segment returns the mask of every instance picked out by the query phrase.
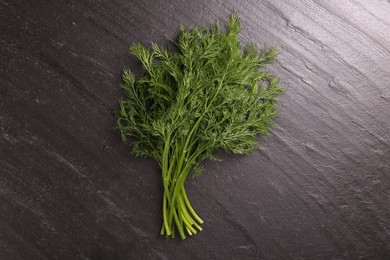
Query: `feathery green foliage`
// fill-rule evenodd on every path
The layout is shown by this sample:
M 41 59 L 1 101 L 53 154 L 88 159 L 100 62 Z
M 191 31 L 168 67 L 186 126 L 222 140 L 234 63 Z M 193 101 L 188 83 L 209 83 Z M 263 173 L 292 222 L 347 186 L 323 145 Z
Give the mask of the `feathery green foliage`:
M 259 54 L 254 44 L 250 44 L 243 52 L 237 37 L 241 29 L 239 17 L 235 12 L 230 16 L 227 32 L 223 32 L 217 23 L 209 29 L 198 28 L 190 29 L 182 27 L 178 40 L 172 42 L 178 47 L 178 52 L 161 48 L 154 44 L 149 49 L 137 43 L 131 46 L 130 51 L 142 64 L 145 71 L 144 77 L 136 78 L 130 70 L 124 69 L 122 86 L 127 98 L 121 101 L 119 110 L 116 112 L 117 126 L 126 142 L 130 136 L 136 139 L 130 143 L 135 156 L 153 157 L 161 166 L 164 189 L 163 204 L 163 223 L 160 234 L 173 237 L 177 231 L 182 239 L 186 238 L 186 234 L 192 235 L 201 229 L 199 224 L 203 223 L 190 204 L 184 188 L 184 182 L 190 172 L 200 173 L 200 164 L 204 159 L 212 158 L 216 150 L 220 149 L 237 154 L 250 154 L 258 145 L 256 138 L 257 134 L 266 134 L 272 122 L 272 118 L 275 114 L 276 95 L 282 91 L 278 86 L 278 78 L 260 68 L 275 60 L 277 53 L 275 48 L 264 48 Z

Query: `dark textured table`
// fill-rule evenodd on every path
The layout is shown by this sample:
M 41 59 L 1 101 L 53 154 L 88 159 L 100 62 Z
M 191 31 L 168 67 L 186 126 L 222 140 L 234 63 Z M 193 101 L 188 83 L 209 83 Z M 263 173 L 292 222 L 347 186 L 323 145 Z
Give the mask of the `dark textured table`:
M 303 259 L 390 259 L 390 3 L 386 1 L 349 0 L 345 1 L 177 1 L 20 1 L 0 0 L 0 259 Z M 243 23 L 242 42 L 254 41 L 259 47 L 266 43 L 280 46 L 279 60 L 268 69 L 279 76 L 286 91 L 280 98 L 280 114 L 269 136 L 260 138 L 261 148 L 248 158 L 221 153 L 222 162 L 205 162 L 205 174 L 188 182 L 186 187 L 193 206 L 205 221 L 204 230 L 194 237 L 184 241 L 168 239 L 159 236 L 162 214 L 162 183 L 158 165 L 150 159 L 134 158 L 115 130 L 113 113 L 122 95 L 119 87 L 122 69 L 126 66 L 136 70 L 140 65 L 127 54 L 131 42 L 167 44 L 164 35 L 176 37 L 181 23 L 188 26 L 207 26 L 217 20 L 225 23 L 232 9 L 237 9 Z

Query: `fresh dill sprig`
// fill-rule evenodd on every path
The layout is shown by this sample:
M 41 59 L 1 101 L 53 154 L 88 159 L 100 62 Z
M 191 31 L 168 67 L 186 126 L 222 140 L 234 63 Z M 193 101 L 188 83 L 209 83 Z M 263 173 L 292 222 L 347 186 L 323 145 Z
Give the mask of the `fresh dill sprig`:
M 162 170 L 162 177 L 164 186 L 162 235 L 173 237 L 178 232 L 181 238 L 185 239 L 187 234 L 192 236 L 202 229 L 200 226 L 203 222 L 193 209 L 185 192 L 184 184 L 189 172 L 200 172 L 200 163 L 207 158 L 212 158 L 216 150 L 220 149 L 237 154 L 248 154 L 258 147 L 256 136 L 260 134 L 266 134 L 272 123 L 271 119 L 275 114 L 276 95 L 283 91 L 278 86 L 278 78 L 261 68 L 274 61 L 277 54 L 276 48 L 264 48 L 259 55 L 255 44 L 250 44 L 242 51 L 238 38 L 241 27 L 238 15 L 234 11 L 230 17 L 227 31 L 223 33 L 217 23 L 209 29 L 199 28 L 188 29 L 182 26 L 179 38 L 172 42 L 178 47 L 178 53 L 153 44 L 148 48 L 138 44 L 132 44 L 130 51 L 142 64 L 145 74 L 137 79 L 129 69 L 124 69 L 122 87 L 127 97 L 120 102 L 120 109 L 116 112 L 117 126 L 125 142 L 130 137 L 134 138 L 130 144 L 135 155 L 154 158 L 159 164 Z

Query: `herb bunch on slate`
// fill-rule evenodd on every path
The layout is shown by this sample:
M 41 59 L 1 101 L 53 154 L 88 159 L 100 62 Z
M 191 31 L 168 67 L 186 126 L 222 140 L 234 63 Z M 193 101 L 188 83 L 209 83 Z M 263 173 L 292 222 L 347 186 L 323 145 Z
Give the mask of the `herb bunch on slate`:
M 120 102 L 120 109 L 116 112 L 117 126 L 125 142 L 130 137 L 136 138 L 130 143 L 133 153 L 137 156 L 154 158 L 161 167 L 164 190 L 163 201 L 163 222 L 160 234 L 172 238 L 178 233 L 183 240 L 188 235 L 193 235 L 202 230 L 200 225 L 204 222 L 195 212 L 188 199 L 184 185 L 189 173 L 199 174 L 201 170 L 201 161 L 212 157 L 216 150 L 220 149 L 237 154 L 248 154 L 258 147 L 256 135 L 266 134 L 272 123 L 271 119 L 275 112 L 276 95 L 282 91 L 278 86 L 278 78 L 261 69 L 267 64 L 274 61 L 277 53 L 275 48 L 264 48 L 259 54 L 254 44 L 250 44 L 242 52 L 238 37 L 241 27 L 238 15 L 234 11 L 229 20 L 227 32 L 223 32 L 217 23 L 209 29 L 198 28 L 190 29 L 182 27 L 179 38 L 172 42 L 177 46 L 178 52 L 158 47 L 155 43 L 149 49 L 137 43 L 131 46 L 130 51 L 142 64 L 145 74 L 137 79 L 130 70 L 124 69 L 122 87 L 127 97 Z

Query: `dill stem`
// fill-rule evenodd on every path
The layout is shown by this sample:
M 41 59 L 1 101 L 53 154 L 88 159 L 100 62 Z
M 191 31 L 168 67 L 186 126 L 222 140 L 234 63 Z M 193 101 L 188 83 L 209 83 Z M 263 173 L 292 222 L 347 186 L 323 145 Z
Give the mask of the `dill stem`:
M 162 171 L 163 183 L 165 191 L 164 193 L 163 204 L 163 218 L 165 229 L 167 235 L 171 235 L 170 225 L 169 227 L 168 222 L 168 221 L 166 217 L 167 215 L 167 200 L 169 200 L 168 193 L 169 195 L 168 181 L 167 177 L 168 167 L 168 157 L 170 141 L 170 135 L 168 135 L 168 137 L 165 143 L 164 151 L 163 152 Z
M 186 205 L 189 210 L 195 219 L 201 224 L 203 224 L 203 220 L 198 216 L 192 207 L 190 203 L 184 188 L 183 186 L 182 192 L 183 198 Z

